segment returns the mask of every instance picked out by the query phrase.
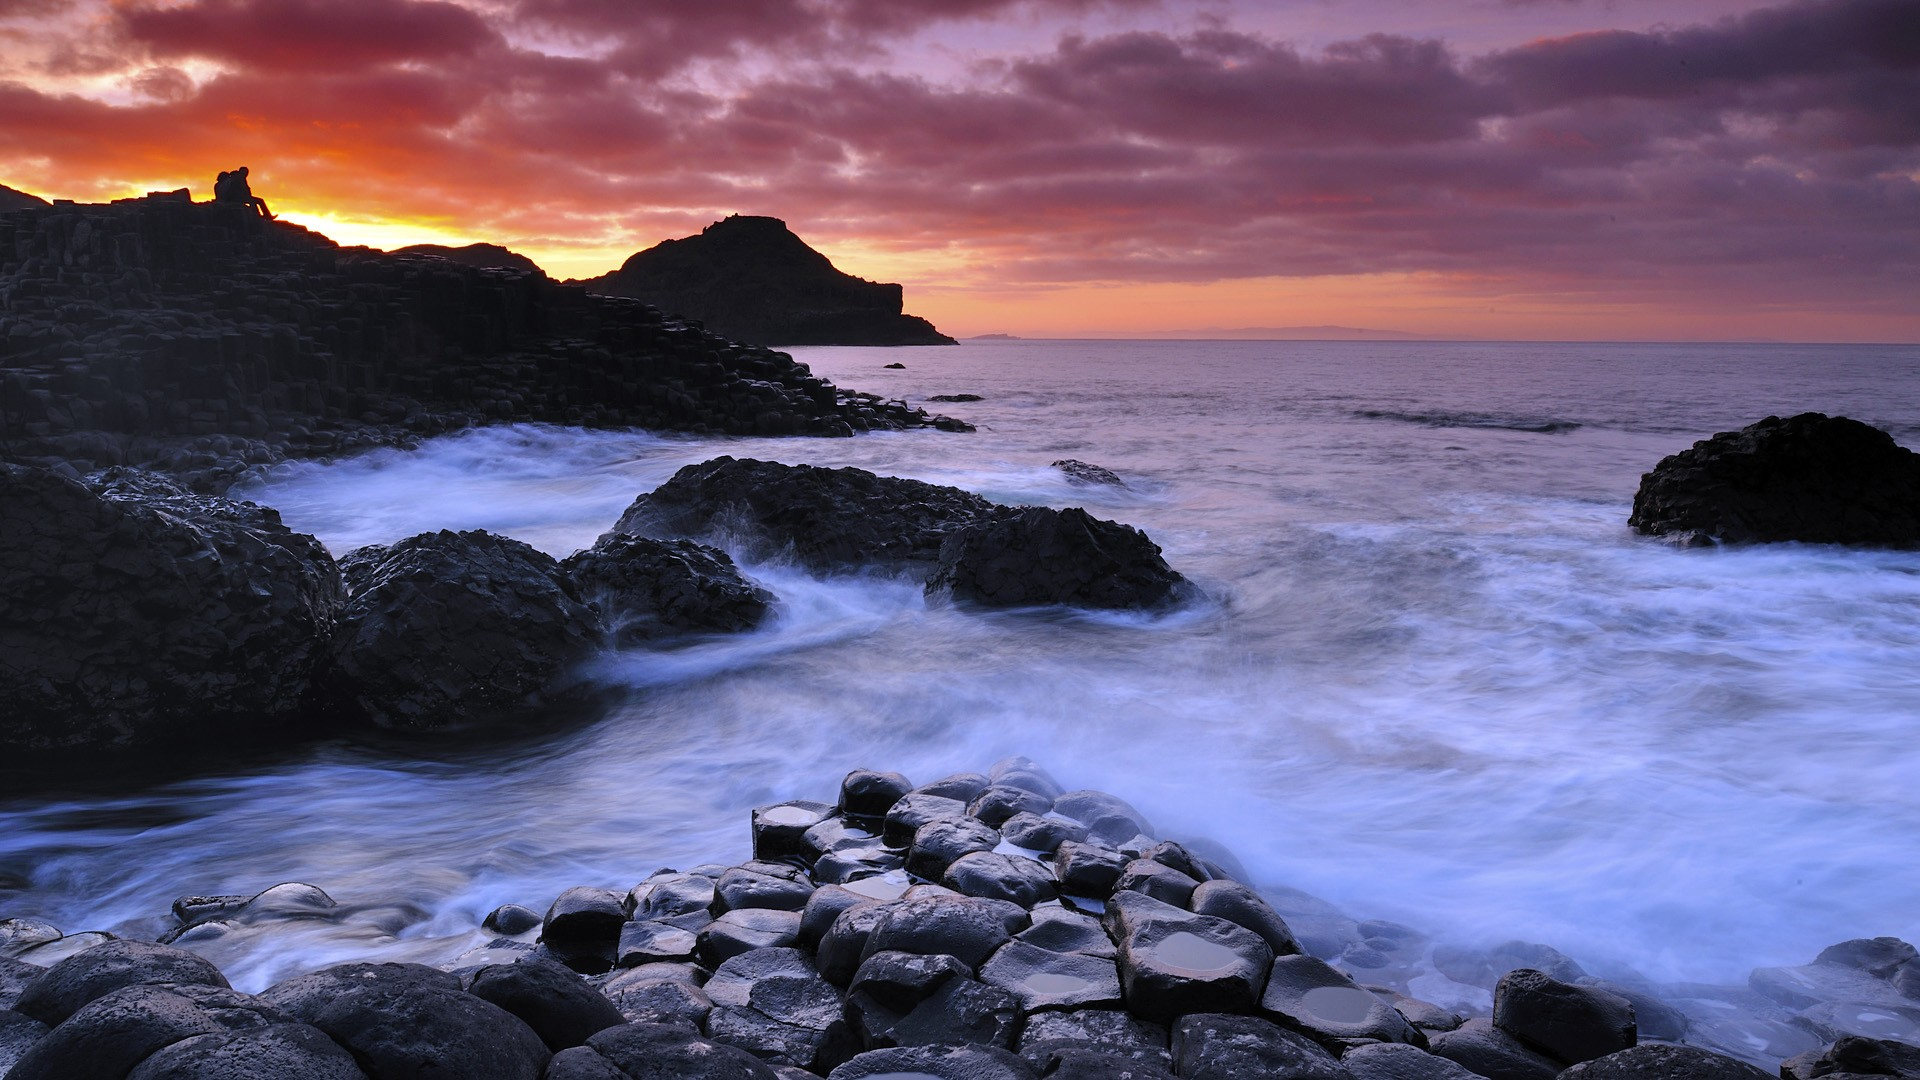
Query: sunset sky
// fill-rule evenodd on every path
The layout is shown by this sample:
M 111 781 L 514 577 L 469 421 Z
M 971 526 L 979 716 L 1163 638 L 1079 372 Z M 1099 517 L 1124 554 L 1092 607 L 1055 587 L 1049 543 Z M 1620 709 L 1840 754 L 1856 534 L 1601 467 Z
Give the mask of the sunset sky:
M 499 242 L 533 257 L 556 277 L 597 275 L 634 251 L 736 212 L 778 216 L 850 273 L 906 283 L 908 307 L 951 333 L 1110 334 L 1195 328 L 1332 324 L 1483 337 L 1920 341 L 1920 0 L 649 0 L 0 0 L 0 183 L 44 196 L 94 200 L 186 186 L 209 198 L 215 171 L 243 164 L 274 210 L 346 243 Z

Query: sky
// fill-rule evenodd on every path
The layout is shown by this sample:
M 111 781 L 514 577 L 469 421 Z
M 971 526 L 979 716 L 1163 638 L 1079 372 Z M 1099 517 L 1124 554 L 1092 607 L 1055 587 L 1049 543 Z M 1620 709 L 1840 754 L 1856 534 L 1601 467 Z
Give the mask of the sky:
M 0 184 L 50 197 L 93 201 L 185 186 L 207 199 L 215 172 L 243 164 L 274 211 L 349 244 L 502 242 L 562 278 L 603 274 L 633 252 L 735 213 L 774 215 L 852 274 L 905 283 L 908 308 L 953 334 L 1108 335 L 1217 327 L 1336 325 L 1483 338 L 1920 341 L 1920 0 L 517 0 L 0 0 Z

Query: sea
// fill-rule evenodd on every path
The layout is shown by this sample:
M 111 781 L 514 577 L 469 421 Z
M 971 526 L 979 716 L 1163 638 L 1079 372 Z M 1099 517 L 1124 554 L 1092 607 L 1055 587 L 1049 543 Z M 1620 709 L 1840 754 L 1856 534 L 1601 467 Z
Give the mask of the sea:
M 498 904 L 545 905 L 570 885 L 626 889 L 658 868 L 748 859 L 751 808 L 791 798 L 831 799 L 849 769 L 899 770 L 919 784 L 1023 754 L 1070 788 L 1103 788 L 1135 804 L 1162 835 L 1230 854 L 1253 883 L 1315 895 L 1355 919 L 1392 920 L 1442 943 L 1544 942 L 1594 970 L 1671 983 L 1741 984 L 1755 966 L 1807 963 L 1829 943 L 1885 934 L 1920 942 L 1920 554 L 1798 544 L 1692 550 L 1630 532 L 1626 523 L 1639 477 L 1667 454 L 1772 414 L 1842 413 L 1920 446 L 1920 347 L 1859 345 L 997 340 L 941 348 L 792 350 L 820 376 L 970 421 L 977 431 L 753 439 L 508 425 L 336 461 L 289 464 L 235 494 L 269 505 L 336 554 L 430 530 L 488 528 L 561 556 L 592 543 L 630 503 L 684 466 L 723 454 L 866 470 L 964 488 L 1001 503 L 1076 507 L 1144 529 L 1203 597 L 1158 616 L 1043 609 L 979 613 L 928 601 L 914 582 L 878 575 L 816 576 L 774 559 L 742 565 L 780 598 L 777 617 L 757 632 L 603 655 L 587 674 L 611 689 L 604 717 L 564 724 L 533 713 L 514 738 L 399 745 L 339 740 L 181 774 L 0 796 L 0 915 L 153 938 L 180 895 L 249 894 L 287 880 L 315 884 L 340 902 L 339 917 L 198 944 L 245 991 L 333 961 L 386 958 L 448 964 L 486 939 L 479 922 Z M 1110 468 L 1125 486 L 1080 486 L 1051 463 L 1067 458 Z

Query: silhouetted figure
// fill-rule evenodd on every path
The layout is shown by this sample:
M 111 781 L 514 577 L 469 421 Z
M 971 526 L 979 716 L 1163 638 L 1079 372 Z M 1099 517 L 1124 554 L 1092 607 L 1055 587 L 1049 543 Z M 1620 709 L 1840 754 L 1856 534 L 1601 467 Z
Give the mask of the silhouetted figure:
M 249 207 L 268 220 L 274 219 L 265 201 L 252 193 L 247 178 L 248 168 L 243 166 L 231 172 L 222 172 L 218 175 L 214 189 L 214 202 L 232 203 Z

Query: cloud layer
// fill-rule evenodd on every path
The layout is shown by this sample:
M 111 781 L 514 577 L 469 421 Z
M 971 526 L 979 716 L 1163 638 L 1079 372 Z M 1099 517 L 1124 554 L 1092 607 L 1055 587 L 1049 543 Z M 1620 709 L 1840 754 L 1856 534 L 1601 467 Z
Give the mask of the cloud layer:
M 439 225 L 479 237 L 636 248 L 733 210 L 779 214 L 809 236 L 934 256 L 948 285 L 1064 286 L 1088 282 L 1189 282 L 1359 274 L 1437 274 L 1466 296 L 1480 290 L 1607 307 L 1688 302 L 1729 312 L 1769 304 L 1894 321 L 1920 301 L 1920 7 L 1909 0 L 1801 0 L 1718 21 L 1645 31 L 1605 29 L 1464 54 L 1439 41 L 1368 32 L 1313 50 L 1240 27 L 1232 16 L 1082 0 L 669 0 L 637 6 L 615 0 L 217 0 L 8 3 L 0 7 L 0 41 L 14 61 L 0 72 L 0 182 L 75 197 L 132 184 L 206 187 L 213 172 L 246 161 L 274 205 Z M 1019 27 L 1030 45 L 962 49 L 968 40 L 1001 41 Z

